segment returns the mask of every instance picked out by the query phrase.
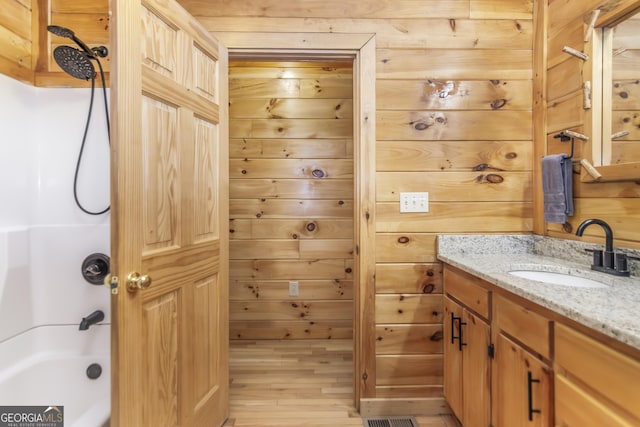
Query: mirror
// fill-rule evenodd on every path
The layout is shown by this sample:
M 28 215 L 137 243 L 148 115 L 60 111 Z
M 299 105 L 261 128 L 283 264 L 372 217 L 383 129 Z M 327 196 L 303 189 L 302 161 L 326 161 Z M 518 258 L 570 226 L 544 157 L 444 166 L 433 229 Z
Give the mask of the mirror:
M 640 0 L 622 1 L 622 7 L 618 10 L 602 10 L 606 16 L 598 23 L 593 35 L 593 81 L 592 152 L 592 163 L 582 161 L 585 172 L 582 181 L 589 182 L 623 181 L 628 180 L 636 181 L 640 179 Z
M 611 27 L 603 27 L 602 32 L 603 62 L 603 82 L 602 139 L 603 143 L 601 149 L 601 165 L 613 165 L 634 162 L 640 162 L 640 12 Z

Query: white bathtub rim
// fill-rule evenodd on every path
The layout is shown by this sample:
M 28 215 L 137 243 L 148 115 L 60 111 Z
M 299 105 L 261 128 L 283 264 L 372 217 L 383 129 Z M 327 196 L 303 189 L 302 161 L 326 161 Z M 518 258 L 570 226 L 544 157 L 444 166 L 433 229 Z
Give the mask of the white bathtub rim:
M 87 331 L 79 331 L 79 322 L 78 324 L 62 323 L 50 323 L 52 324 L 37 325 L 8 337 L 0 340 L 0 349 L 3 344 L 12 339 L 20 337 L 21 335 L 28 334 L 31 332 L 41 328 L 54 327 L 74 327 L 80 332 L 85 332 Z M 100 322 L 90 326 L 89 330 L 94 327 L 111 326 L 111 322 Z
M 45 357 L 54 358 L 73 355 L 74 357 L 90 355 L 103 356 L 109 360 L 110 354 L 110 324 L 105 324 L 92 325 L 87 331 L 78 331 L 78 325 L 48 325 L 35 327 L 28 330 L 0 343 L 0 379 L 9 377 L 16 374 L 21 369 L 32 364 Z

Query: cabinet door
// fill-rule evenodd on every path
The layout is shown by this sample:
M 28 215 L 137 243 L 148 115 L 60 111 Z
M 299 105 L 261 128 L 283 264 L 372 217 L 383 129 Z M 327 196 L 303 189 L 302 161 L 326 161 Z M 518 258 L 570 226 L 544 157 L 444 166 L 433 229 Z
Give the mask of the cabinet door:
M 463 315 L 462 335 L 463 347 L 463 415 L 462 419 L 465 427 L 488 427 L 490 423 L 490 363 L 488 355 L 488 348 L 490 341 L 490 329 L 487 323 L 465 309 Z
M 579 379 L 594 396 L 595 400 L 601 401 L 605 406 L 616 407 L 623 412 L 627 412 L 636 421 L 631 424 L 636 426 L 640 425 L 640 360 L 626 356 L 598 341 L 561 324 L 557 324 L 555 330 L 555 362 L 571 374 L 569 377 Z
M 520 346 L 501 334 L 498 334 L 496 343 L 495 362 L 494 368 L 496 381 L 493 398 L 497 400 L 495 406 L 494 423 L 495 427 L 551 427 L 553 418 L 551 408 L 551 401 L 552 373 L 549 367 L 534 357 Z
M 444 297 L 444 304 L 444 395 L 452 410 L 459 419 L 463 420 L 462 367 L 462 353 L 459 341 L 460 322 L 462 318 L 463 308 L 448 297 Z
M 556 424 L 565 427 L 621 427 L 640 426 L 640 407 L 639 403 L 640 387 L 640 361 L 629 357 L 581 333 L 561 324 L 555 324 L 555 361 L 561 368 L 557 370 L 555 382 L 555 406 Z
M 628 415 L 617 412 L 614 408 L 610 407 L 604 402 L 596 398 L 586 391 L 562 375 L 556 375 L 555 390 L 555 396 L 556 425 L 567 427 L 629 427 L 638 425 L 637 418 L 634 422 Z

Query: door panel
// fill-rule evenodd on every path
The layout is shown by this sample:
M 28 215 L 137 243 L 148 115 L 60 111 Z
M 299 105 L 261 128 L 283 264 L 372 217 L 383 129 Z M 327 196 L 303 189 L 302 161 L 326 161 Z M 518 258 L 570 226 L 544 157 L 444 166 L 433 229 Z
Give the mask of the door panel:
M 179 171 L 177 142 L 178 110 L 170 105 L 168 100 L 157 100 L 143 96 L 142 101 L 142 120 L 143 180 L 143 186 L 147 191 L 143 194 L 146 199 L 143 204 L 144 216 L 144 253 L 176 245 L 178 214 L 177 205 L 179 201 L 179 177 L 176 172 Z
M 218 184 L 214 179 L 218 163 L 218 150 L 213 149 L 218 146 L 218 126 L 214 123 L 198 118 L 194 118 L 195 136 L 195 167 L 193 173 L 193 195 L 195 202 L 195 211 L 198 215 L 194 214 L 195 224 L 195 241 L 200 241 L 217 238 L 219 231 L 219 218 L 216 214 L 218 207 L 216 203 L 218 199 Z
M 460 328 L 459 322 L 461 321 L 463 311 L 462 307 L 446 296 L 444 298 L 444 362 L 444 395 L 452 410 L 459 419 L 463 420 L 463 392 L 462 353 L 458 340 Z
M 227 53 L 175 0 L 113 0 L 114 21 L 112 37 L 114 42 L 112 104 L 114 123 L 112 147 L 112 204 L 112 272 L 120 278 L 119 293 L 113 297 L 113 349 L 112 426 L 221 426 L 228 414 L 228 196 Z M 127 276 L 134 271 L 151 278 L 151 287 L 128 292 L 125 284 Z
M 520 346 L 502 334 L 498 334 L 497 339 L 495 357 L 496 380 L 496 394 L 492 397 L 497 400 L 497 413 L 494 418 L 495 427 L 516 427 L 520 426 L 535 427 L 551 427 L 553 422 L 552 405 L 552 383 L 553 379 L 551 369 Z
M 194 303 L 193 307 L 194 327 L 193 336 L 195 344 L 195 350 L 193 354 L 193 368 L 197 375 L 194 382 L 195 402 L 196 407 L 203 402 L 211 392 L 214 392 L 219 382 L 219 374 L 217 368 L 219 362 L 219 358 L 215 351 L 213 351 L 205 344 L 215 340 L 216 333 L 216 318 L 209 313 L 217 311 L 212 309 L 219 299 L 219 295 L 216 277 L 212 277 L 194 284 Z
M 178 309 L 181 305 L 179 301 L 179 291 L 164 294 L 143 305 L 143 332 L 147 338 L 142 356 L 145 361 L 144 377 L 143 379 L 146 392 L 143 396 L 144 400 L 143 413 L 143 425 L 178 425 L 178 389 L 177 385 L 178 375 Z
M 463 419 L 466 427 L 485 427 L 490 425 L 490 361 L 488 355 L 488 348 L 490 340 L 490 328 L 487 323 L 467 310 L 463 311 L 463 335 L 462 340 L 466 344 L 463 348 L 463 366 L 462 375 L 464 384 L 463 391 L 464 414 Z

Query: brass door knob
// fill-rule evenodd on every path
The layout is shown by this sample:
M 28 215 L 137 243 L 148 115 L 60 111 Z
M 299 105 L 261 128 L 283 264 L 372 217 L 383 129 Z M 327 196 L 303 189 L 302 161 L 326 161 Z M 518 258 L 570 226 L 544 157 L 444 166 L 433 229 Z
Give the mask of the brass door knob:
M 126 283 L 128 292 L 137 292 L 135 291 L 146 289 L 150 287 L 152 283 L 152 279 L 147 275 L 141 275 L 136 272 L 132 272 L 127 277 L 127 281 Z

